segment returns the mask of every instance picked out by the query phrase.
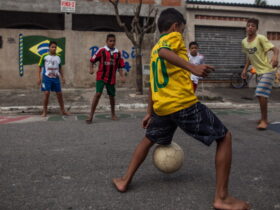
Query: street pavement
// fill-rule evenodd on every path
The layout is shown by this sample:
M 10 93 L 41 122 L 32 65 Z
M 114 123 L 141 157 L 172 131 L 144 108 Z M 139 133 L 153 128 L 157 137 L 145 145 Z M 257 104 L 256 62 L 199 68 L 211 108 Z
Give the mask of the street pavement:
M 205 146 L 186 135 L 179 129 L 175 132 L 174 141 L 182 147 L 185 153 L 184 165 L 180 170 L 172 174 L 165 174 L 157 170 L 152 163 L 152 150 L 138 171 L 127 193 L 118 193 L 112 185 L 111 179 L 124 173 L 135 147 L 144 135 L 145 131 L 140 126 L 142 118 L 145 114 L 147 95 L 137 96 L 134 89 L 118 88 L 117 93 L 117 113 L 119 121 L 110 121 L 109 102 L 108 97 L 103 93 L 93 124 L 87 126 L 85 122 L 94 91 L 90 89 L 64 89 L 65 105 L 72 115 L 65 117 L 60 115 L 54 93 L 50 101 L 50 112 L 47 118 L 40 117 L 42 97 L 42 93 L 37 90 L 0 90 L 0 210 L 85 210 L 89 209 L 100 210 L 104 209 L 109 210 L 205 210 L 212 209 L 212 202 L 215 188 L 215 173 L 214 166 L 215 144 L 209 147 Z M 280 209 L 280 185 L 279 176 L 280 166 L 279 162 L 280 158 L 280 91 L 279 87 L 273 90 L 269 105 L 269 116 L 270 122 L 269 129 L 265 131 L 257 131 L 255 127 L 259 116 L 259 109 L 257 101 L 254 97 L 254 89 L 249 88 L 239 89 L 221 87 L 203 88 L 199 87 L 197 94 L 202 103 L 210 107 L 232 132 L 233 136 L 233 159 L 230 186 L 230 191 L 234 196 L 249 201 L 252 205 L 254 210 L 275 210 Z
M 73 114 L 67 118 L 53 113 L 42 121 L 41 117 L 34 115 L 4 115 L 2 120 L 26 116 L 34 119 L 24 119 L 1 124 L 0 129 L 0 198 L 0 210 L 7 210 L 98 210 L 200 210 L 211 210 L 215 187 L 215 174 L 214 165 L 215 143 L 209 147 L 203 145 L 185 134 L 179 128 L 176 132 L 173 140 L 181 146 L 185 153 L 184 165 L 180 170 L 172 174 L 165 174 L 157 170 L 152 163 L 152 150 L 140 168 L 126 193 L 120 193 L 115 190 L 111 182 L 112 178 L 123 174 L 130 160 L 133 150 L 146 131 L 140 127 L 141 120 L 145 113 L 141 112 L 118 111 L 119 121 L 111 121 L 109 112 L 100 112 L 96 114 L 93 124 L 87 125 L 84 121 L 87 114 Z M 235 196 L 250 202 L 254 210 L 275 210 L 280 209 L 280 183 L 279 179 L 280 163 L 280 142 L 280 107 L 270 108 L 269 114 L 271 123 L 269 129 L 265 131 L 256 131 L 255 126 L 260 113 L 257 108 L 242 108 L 212 109 L 231 131 L 233 135 L 233 159 L 230 183 L 230 192 Z

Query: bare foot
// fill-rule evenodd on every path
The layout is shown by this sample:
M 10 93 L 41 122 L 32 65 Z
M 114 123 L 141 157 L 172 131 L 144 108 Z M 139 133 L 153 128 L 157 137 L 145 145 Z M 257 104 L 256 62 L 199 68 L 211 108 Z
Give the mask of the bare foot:
M 237 199 L 229 196 L 224 199 L 218 199 L 216 198 L 213 204 L 214 209 L 219 210 L 248 210 L 250 209 L 250 205 L 247 203 L 243 201 Z
M 259 130 L 266 130 L 268 126 L 268 123 L 262 120 L 261 120 L 257 127 L 255 127 Z
M 86 119 L 85 122 L 88 124 L 92 124 L 92 118 L 88 118 L 90 119 Z
M 47 115 L 46 111 L 45 113 L 44 111 L 41 115 L 41 117 L 46 117 Z
M 262 120 L 260 119 L 261 120 L 257 120 L 256 123 L 259 124 L 260 124 Z M 269 121 L 266 123 L 269 124 Z
M 71 114 L 68 112 L 64 111 L 60 112 L 63 114 L 61 115 L 69 116 Z
M 127 185 L 128 185 L 126 181 L 123 180 L 123 178 L 114 178 L 112 181 L 114 185 L 114 186 L 118 191 L 123 193 L 127 191 Z
M 112 116 L 111 120 L 112 119 L 113 120 L 118 120 L 117 116 L 116 115 Z

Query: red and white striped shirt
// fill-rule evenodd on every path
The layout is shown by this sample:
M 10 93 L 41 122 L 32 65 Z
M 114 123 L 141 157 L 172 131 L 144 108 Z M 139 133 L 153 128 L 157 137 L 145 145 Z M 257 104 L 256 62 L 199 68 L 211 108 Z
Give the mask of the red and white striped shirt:
M 116 81 L 116 73 L 117 69 L 122 68 L 125 66 L 123 58 L 121 56 L 121 52 L 116 49 L 117 48 L 111 49 L 106 46 L 103 46 L 105 47 L 99 49 L 93 56 L 90 60 L 93 64 L 99 61 L 99 65 L 98 70 L 96 74 L 96 80 L 102 80 L 106 83 L 113 85 Z

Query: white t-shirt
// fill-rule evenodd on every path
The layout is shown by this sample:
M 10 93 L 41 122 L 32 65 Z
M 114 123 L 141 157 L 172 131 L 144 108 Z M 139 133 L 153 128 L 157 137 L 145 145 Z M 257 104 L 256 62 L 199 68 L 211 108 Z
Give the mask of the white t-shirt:
M 188 52 L 189 62 L 195 65 L 205 64 L 204 63 L 204 57 L 203 55 L 199 53 L 195 56 L 193 56 L 189 53 Z M 198 84 L 199 79 L 202 79 L 202 77 L 199 77 L 195 75 L 191 74 L 191 80 L 196 84 Z
M 59 56 L 55 55 L 45 54 L 41 57 L 39 64 L 39 66 L 44 68 L 43 70 L 43 74 L 51 78 L 55 78 L 59 76 L 60 75 L 59 70 L 61 64 L 61 60 Z

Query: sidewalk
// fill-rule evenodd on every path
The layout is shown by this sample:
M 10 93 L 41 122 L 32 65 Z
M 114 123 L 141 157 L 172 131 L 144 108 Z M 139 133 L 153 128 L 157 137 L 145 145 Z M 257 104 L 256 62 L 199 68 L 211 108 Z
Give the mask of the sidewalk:
M 226 87 L 207 87 L 203 88 L 199 87 L 197 94 L 201 102 L 212 108 L 258 108 L 258 102 L 254 95 L 254 88 L 247 88 L 237 89 Z M 31 113 L 37 114 L 41 112 L 43 96 L 42 92 L 36 89 L 29 89 L 21 90 L 23 89 L 12 90 L 2 89 L 0 92 L 0 114 L 8 114 Z M 95 92 L 95 89 L 63 89 L 64 100 L 66 109 L 72 113 L 89 113 L 92 98 Z M 147 89 L 144 90 L 144 95 L 136 95 L 134 89 L 122 88 L 117 88 L 116 105 L 116 111 L 123 111 L 131 110 L 140 111 L 145 111 L 147 104 Z M 269 101 L 269 107 L 276 107 L 280 108 L 280 88 L 273 88 L 272 95 Z M 96 111 L 101 112 L 110 110 L 110 106 L 108 97 L 105 90 L 101 98 Z M 49 108 L 50 112 L 55 112 L 59 111 L 56 97 L 54 93 L 52 93 L 49 102 Z

